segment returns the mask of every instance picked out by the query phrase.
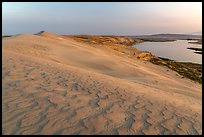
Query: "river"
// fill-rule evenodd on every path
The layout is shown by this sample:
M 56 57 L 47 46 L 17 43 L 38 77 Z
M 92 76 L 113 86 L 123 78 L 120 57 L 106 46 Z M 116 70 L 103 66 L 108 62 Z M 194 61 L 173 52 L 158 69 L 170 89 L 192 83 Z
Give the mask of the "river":
M 195 63 L 202 64 L 202 54 L 196 54 L 194 50 L 187 49 L 188 47 L 201 48 L 202 48 L 202 45 L 200 44 L 196 44 L 188 43 L 188 41 L 186 40 L 175 40 L 177 41 L 163 42 L 146 42 L 140 43 L 133 45 L 133 46 L 139 50 L 144 51 L 148 51 L 152 53 L 157 56 L 170 59 L 173 60 L 181 62 L 191 62 Z

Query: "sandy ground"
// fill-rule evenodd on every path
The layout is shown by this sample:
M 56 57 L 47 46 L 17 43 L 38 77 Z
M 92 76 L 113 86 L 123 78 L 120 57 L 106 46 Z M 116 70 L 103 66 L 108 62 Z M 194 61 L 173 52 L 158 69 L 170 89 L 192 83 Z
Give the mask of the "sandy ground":
M 3 38 L 2 58 L 2 134 L 105 134 L 187 134 L 202 134 L 202 86 L 188 79 L 184 79 L 177 73 L 165 67 L 154 65 L 148 62 L 138 59 L 133 59 L 124 54 L 104 48 L 97 48 L 84 43 L 77 42 L 70 38 L 64 38 L 57 35 L 38 36 L 36 35 L 23 34 L 7 38 Z

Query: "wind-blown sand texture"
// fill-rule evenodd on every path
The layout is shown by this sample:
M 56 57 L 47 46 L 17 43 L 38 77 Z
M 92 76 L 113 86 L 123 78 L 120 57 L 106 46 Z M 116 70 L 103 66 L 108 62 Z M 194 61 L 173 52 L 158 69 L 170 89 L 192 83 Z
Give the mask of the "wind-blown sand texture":
M 202 134 L 202 85 L 187 79 L 182 79 L 180 75 L 173 71 L 163 66 L 158 66 L 146 61 L 139 59 L 134 59 L 123 53 L 118 52 L 109 48 L 104 48 L 100 46 L 92 46 L 87 43 L 78 42 L 71 38 L 49 33 L 43 33 L 43 35 L 32 35 L 28 34 L 18 35 L 13 37 L 3 38 L 2 55 L 2 134 L 105 134 L 179 134 Z

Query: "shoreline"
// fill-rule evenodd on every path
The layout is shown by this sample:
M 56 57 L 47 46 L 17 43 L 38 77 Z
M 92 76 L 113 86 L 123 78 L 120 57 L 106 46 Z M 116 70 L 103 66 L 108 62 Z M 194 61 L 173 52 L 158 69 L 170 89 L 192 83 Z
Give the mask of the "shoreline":
M 183 76 L 181 77 L 184 78 L 184 77 L 199 83 L 201 84 L 202 82 L 202 62 L 201 64 L 192 62 L 185 62 L 172 60 L 168 58 L 160 57 L 156 55 L 155 56 L 159 58 L 156 58 L 154 57 L 149 60 L 148 61 L 156 65 L 160 65 L 165 66 Z M 193 48 L 191 47 L 186 49 L 195 50 L 194 54 L 201 54 L 202 56 L 202 48 Z M 150 53 L 152 54 L 151 51 Z
M 189 62 L 180 62 L 168 59 L 169 58 L 157 57 L 160 59 L 155 59 L 155 58 L 150 60 L 151 63 L 158 65 L 162 65 L 167 67 L 175 71 L 184 77 L 182 77 L 183 78 L 187 78 L 197 82 L 201 84 L 202 82 L 202 64 L 200 64 Z

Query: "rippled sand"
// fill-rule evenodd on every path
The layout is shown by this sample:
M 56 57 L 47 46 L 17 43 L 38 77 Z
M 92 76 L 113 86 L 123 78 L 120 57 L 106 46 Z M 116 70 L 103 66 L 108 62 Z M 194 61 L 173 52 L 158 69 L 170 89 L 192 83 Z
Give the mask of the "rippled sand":
M 162 66 L 158 66 L 142 60 L 130 58 L 124 54 L 104 48 L 94 47 L 84 43 L 77 42 L 70 38 L 65 38 L 52 34 L 41 36 L 25 34 L 3 39 L 2 58 L 2 134 L 92 134 L 156 134 L 202 134 L 202 86 L 188 79 L 183 79 L 177 73 Z

